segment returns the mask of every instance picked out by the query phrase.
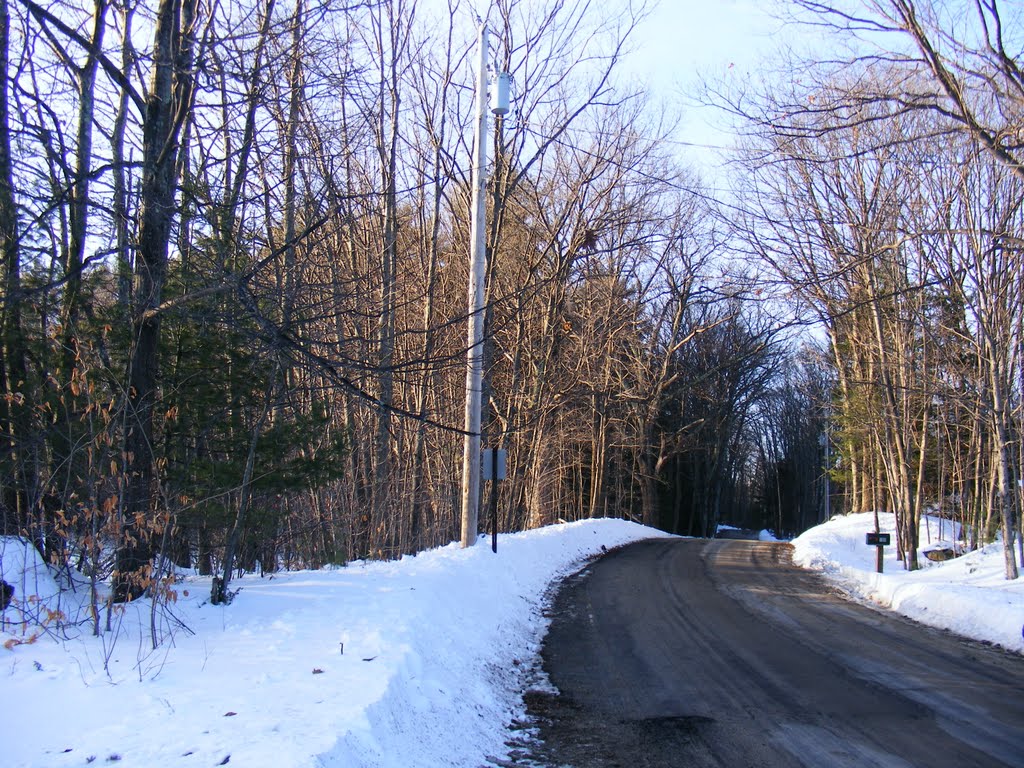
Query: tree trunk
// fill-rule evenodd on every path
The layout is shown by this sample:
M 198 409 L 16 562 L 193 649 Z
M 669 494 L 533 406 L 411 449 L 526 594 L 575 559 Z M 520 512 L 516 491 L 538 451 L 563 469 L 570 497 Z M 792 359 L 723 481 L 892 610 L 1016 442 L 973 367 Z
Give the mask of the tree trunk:
M 996 469 L 996 509 L 1001 518 L 1005 578 L 1009 580 L 1018 579 L 1019 572 L 1014 549 L 1015 535 L 1015 522 L 1014 475 L 1011 467 L 1009 433 L 1006 425 L 1008 420 L 1001 386 L 997 378 L 997 367 L 993 365 L 992 375 L 993 399 L 992 407 L 993 425 L 993 444 Z
M 26 473 L 32 466 L 26 461 L 29 424 L 29 413 L 24 391 L 27 374 L 26 348 L 21 311 L 22 305 L 18 214 L 15 200 L 8 92 L 10 18 L 7 0 L 0 0 L 0 105 L 0 267 L 4 273 L 0 301 L 0 416 L 3 433 L 2 459 L 4 494 L 0 502 L 3 508 L 0 524 L 0 534 L 19 535 L 29 528 L 29 482 Z
M 157 504 L 158 484 L 153 447 L 154 411 L 158 397 L 160 321 L 158 308 L 166 275 L 171 227 L 176 211 L 178 137 L 191 100 L 191 76 L 196 0 L 161 0 L 155 21 L 154 66 L 143 125 L 143 159 L 135 300 L 132 328 L 133 343 L 128 374 L 125 455 L 127 479 L 123 506 L 122 539 L 117 550 L 114 597 L 123 602 L 140 596 L 148 584 L 147 567 L 152 554 L 151 534 L 152 514 Z

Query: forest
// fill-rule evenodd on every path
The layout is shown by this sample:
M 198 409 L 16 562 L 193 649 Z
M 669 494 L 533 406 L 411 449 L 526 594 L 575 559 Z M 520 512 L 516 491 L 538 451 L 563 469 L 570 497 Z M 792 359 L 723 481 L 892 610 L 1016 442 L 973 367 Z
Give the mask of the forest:
M 0 0 L 0 429 L 0 534 L 30 539 L 52 566 L 91 585 L 96 633 L 114 604 L 162 592 L 182 568 L 216 576 L 211 600 L 229 603 L 235 575 L 399 557 L 459 539 L 466 374 L 476 8 L 462 0 Z M 489 12 L 494 72 L 510 73 L 512 109 L 488 129 L 483 445 L 507 449 L 509 472 L 496 488 L 498 530 L 507 532 L 593 517 L 621 517 L 680 534 L 710 536 L 721 522 L 791 535 L 843 512 L 895 511 L 900 556 L 908 570 L 919 567 L 918 520 L 928 512 L 960 523 L 967 549 L 1002 539 L 1008 578 L 1017 578 L 1022 503 L 1024 354 L 1024 90 L 1022 10 L 1017 3 L 874 0 L 778 2 L 789 23 L 835 38 L 828 58 L 791 50 L 742 86 L 705 81 L 695 97 L 730 116 L 728 189 L 715 189 L 676 152 L 671 109 L 622 71 L 647 8 L 640 2 L 600 4 L 582 0 L 494 0 Z

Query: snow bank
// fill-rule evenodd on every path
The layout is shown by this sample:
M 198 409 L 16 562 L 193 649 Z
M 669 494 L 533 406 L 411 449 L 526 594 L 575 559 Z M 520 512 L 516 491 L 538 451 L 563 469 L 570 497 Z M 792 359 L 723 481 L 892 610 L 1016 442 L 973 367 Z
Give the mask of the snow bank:
M 626 522 L 601 519 L 500 537 L 497 556 L 484 541 L 467 551 L 453 545 L 390 563 L 354 563 L 345 568 L 244 578 L 231 583 L 241 589 L 230 606 L 209 605 L 210 579 L 191 576 L 176 586 L 177 602 L 153 614 L 145 599 L 122 607 L 111 617 L 119 632 L 92 638 L 88 623 L 74 624 L 59 641 L 51 631 L 0 654 L 0 765 L 44 768 L 109 764 L 135 768 L 236 765 L 254 768 L 415 768 L 486 765 L 488 757 L 505 757 L 508 723 L 522 715 L 520 693 L 530 678 L 547 621 L 543 618 L 544 595 L 552 581 L 573 571 L 602 548 L 664 534 Z M 913 617 L 1021 651 L 1024 580 L 1009 584 L 1002 579 L 1002 554 L 997 546 L 910 574 L 902 571 L 889 547 L 883 575 L 874 574 L 874 548 L 864 545 L 864 533 L 873 528 L 871 515 L 841 518 L 808 532 L 794 542 L 797 562 L 822 570 L 854 594 L 893 607 Z M 29 547 L 15 541 L 3 554 L 5 573 L 32 573 L 41 595 L 56 587 Z M 151 621 L 167 639 L 155 652 L 148 637 Z M 932 530 L 932 541 L 956 535 Z
M 626 522 L 600 519 L 500 537 L 496 556 L 485 542 L 464 551 L 455 544 L 390 563 L 358 563 L 333 570 L 285 573 L 266 578 L 247 577 L 231 584 L 242 589 L 229 607 L 209 605 L 210 579 L 193 577 L 178 585 L 173 614 L 159 613 L 158 624 L 174 638 L 155 652 L 149 647 L 149 602 L 131 603 L 115 616 L 121 630 L 118 639 L 90 637 L 87 627 L 59 644 L 50 637 L 0 653 L 0 765 L 54 767 L 116 762 L 120 766 L 210 766 L 228 764 L 252 768 L 474 766 L 506 753 L 506 725 L 521 714 L 520 692 L 544 633 L 543 596 L 552 580 L 575 570 L 594 552 L 660 533 Z
M 60 590 L 36 548 L 28 540 L 18 537 L 0 537 L 0 579 L 13 587 L 13 596 L 7 609 L 3 611 L 1 629 L 11 632 L 17 630 L 24 636 L 50 623 L 60 609 Z
M 865 533 L 874 530 L 874 514 L 867 513 L 836 518 L 805 533 L 793 541 L 795 564 L 818 570 L 851 594 L 894 610 L 917 621 L 1024 653 L 1024 578 L 1008 582 L 1004 576 L 1002 544 L 995 544 L 946 562 L 932 562 L 922 557 L 920 571 L 907 572 L 896 558 L 896 546 L 886 547 L 882 575 L 875 572 L 875 547 L 865 545 Z M 958 533 L 949 522 L 929 517 L 922 520 L 921 541 L 935 543 L 956 538 Z M 890 532 L 895 543 L 895 519 L 893 514 L 880 514 L 881 533 Z

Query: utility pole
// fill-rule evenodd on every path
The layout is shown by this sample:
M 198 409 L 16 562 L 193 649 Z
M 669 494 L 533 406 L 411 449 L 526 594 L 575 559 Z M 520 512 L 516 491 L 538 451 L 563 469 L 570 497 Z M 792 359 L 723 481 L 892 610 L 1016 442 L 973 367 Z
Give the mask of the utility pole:
M 488 30 L 486 24 L 482 24 L 479 33 L 479 59 L 477 77 L 474 146 L 474 161 L 472 169 L 472 203 L 470 269 L 468 293 L 468 318 L 465 423 L 462 492 L 461 545 L 464 549 L 475 544 L 478 534 L 481 464 L 481 419 L 483 363 L 484 312 L 484 284 L 486 261 L 486 209 L 485 194 L 487 151 L 487 62 L 489 53 Z

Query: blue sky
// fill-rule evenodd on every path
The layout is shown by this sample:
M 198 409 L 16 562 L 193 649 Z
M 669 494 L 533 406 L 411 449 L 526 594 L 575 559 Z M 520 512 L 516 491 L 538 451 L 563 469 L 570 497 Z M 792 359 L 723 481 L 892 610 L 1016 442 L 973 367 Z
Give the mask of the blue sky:
M 638 31 L 637 41 L 641 47 L 634 54 L 634 66 L 640 72 L 647 72 L 654 87 L 670 87 L 678 81 L 684 82 L 698 71 L 710 73 L 737 70 L 745 73 L 774 43 L 779 23 L 765 12 L 766 1 L 754 0 L 662 0 Z
M 731 143 L 729 136 L 722 134 L 722 117 L 710 109 L 698 107 L 687 98 L 699 76 L 728 81 L 733 78 L 747 79 L 778 42 L 780 23 L 766 12 L 765 7 L 772 4 L 763 0 L 660 0 L 651 15 L 637 31 L 628 67 L 647 83 L 651 91 L 670 104 L 681 105 L 681 118 L 675 134 L 680 141 L 698 145 L 718 146 Z M 698 147 L 681 147 L 681 153 L 707 175 L 714 175 L 715 158 Z
M 655 98 L 664 101 L 679 118 L 674 135 L 681 143 L 680 151 L 688 161 L 713 176 L 715 162 L 705 151 L 685 148 L 686 144 L 717 146 L 731 143 L 729 136 L 723 134 L 721 116 L 709 109 L 699 108 L 688 99 L 699 76 L 728 81 L 733 78 L 746 81 L 779 41 L 780 23 L 765 9 L 780 5 L 779 0 L 591 0 L 591 11 L 599 14 L 646 2 L 652 7 L 650 14 L 634 33 L 624 71 L 646 85 Z M 493 0 L 475 0 L 477 13 L 485 16 Z

